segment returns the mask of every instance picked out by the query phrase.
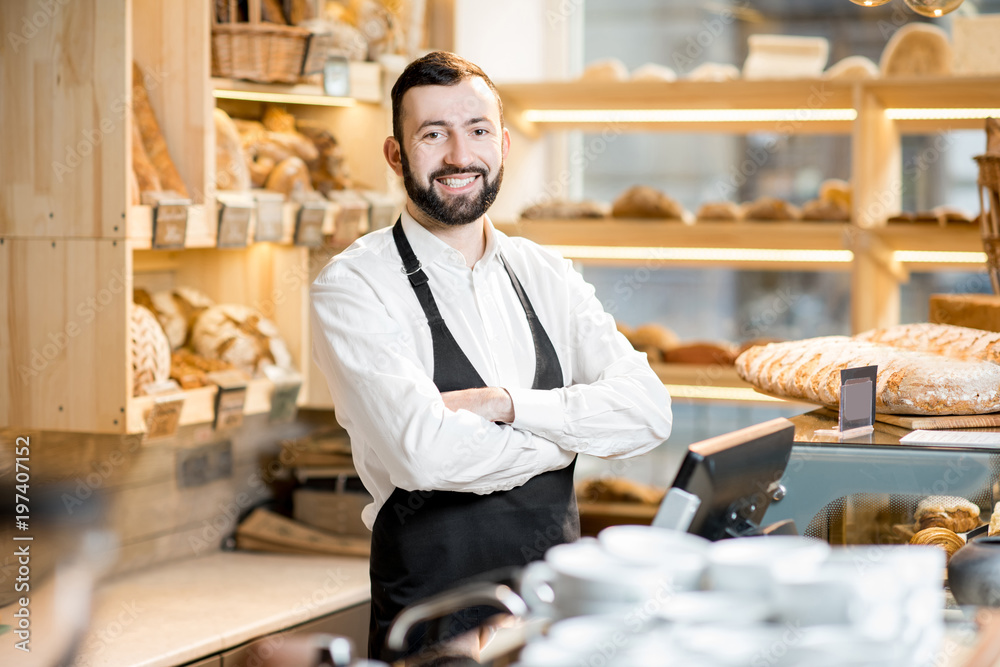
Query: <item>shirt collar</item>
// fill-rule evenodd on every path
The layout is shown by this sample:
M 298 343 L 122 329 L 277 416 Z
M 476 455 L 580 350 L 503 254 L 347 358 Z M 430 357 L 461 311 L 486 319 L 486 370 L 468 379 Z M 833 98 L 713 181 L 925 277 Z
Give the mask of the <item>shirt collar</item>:
M 450 257 L 457 255 L 461 257 L 459 252 L 426 229 L 411 216 L 404 206 L 401 215 L 401 220 L 403 229 L 414 253 L 420 262 L 427 265 L 437 262 L 450 263 Z M 498 235 L 487 214 L 485 221 L 486 239 L 486 246 L 484 254 L 479 263 L 488 263 L 496 260 L 500 248 Z

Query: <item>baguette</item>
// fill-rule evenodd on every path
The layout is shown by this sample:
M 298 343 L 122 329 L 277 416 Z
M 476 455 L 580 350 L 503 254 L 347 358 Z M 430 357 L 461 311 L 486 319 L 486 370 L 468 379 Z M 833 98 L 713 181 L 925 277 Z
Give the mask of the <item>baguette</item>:
M 133 109 L 144 148 L 159 177 L 162 190 L 173 190 L 181 196 L 187 198 L 188 192 L 170 156 L 154 112 L 148 98 L 148 93 L 144 81 L 144 75 L 138 63 L 133 62 Z
M 950 358 L 927 352 L 896 348 L 841 336 L 830 336 L 750 348 L 736 359 L 736 370 L 741 377 L 765 391 L 830 406 L 839 406 L 840 370 L 873 365 L 878 367 L 876 382 L 876 410 L 888 414 L 951 415 L 984 414 L 1000 410 L 1000 365 L 973 359 Z
M 160 192 L 162 188 L 158 174 L 145 150 L 138 124 L 133 115 L 132 134 L 132 154 L 133 168 L 140 193 L 150 191 Z

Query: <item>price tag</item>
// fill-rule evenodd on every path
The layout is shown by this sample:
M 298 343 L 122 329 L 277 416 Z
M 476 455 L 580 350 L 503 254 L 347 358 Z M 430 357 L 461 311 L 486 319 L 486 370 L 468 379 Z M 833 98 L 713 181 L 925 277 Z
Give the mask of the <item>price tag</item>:
M 301 381 L 286 381 L 284 382 L 275 383 L 274 390 L 271 399 L 271 407 L 269 417 L 269 421 L 273 423 L 281 423 L 293 421 L 297 413 L 297 400 L 301 386 Z
M 839 428 L 842 433 L 873 427 L 875 419 L 875 388 L 877 373 L 877 365 L 849 369 L 841 370 L 841 388 L 839 410 Z
M 305 202 L 298 211 L 295 233 L 295 244 L 304 246 L 317 247 L 322 245 L 323 237 L 322 228 L 327 206 L 322 202 Z
M 220 203 L 217 239 L 217 247 L 224 248 L 246 247 L 247 243 L 249 226 L 253 207 L 247 204 L 227 203 Z
M 348 59 L 342 56 L 330 56 L 326 60 L 323 66 L 323 83 L 325 95 L 339 97 L 346 97 L 350 96 L 350 72 Z
M 170 249 L 183 248 L 185 244 L 189 205 L 190 201 L 178 202 L 172 202 L 168 200 L 162 200 L 153 209 L 152 237 L 151 246 L 156 249 Z
M 255 195 L 256 203 L 256 222 L 255 241 L 262 242 L 281 242 L 284 236 L 283 215 L 284 197 L 277 193 L 272 197 L 265 197 L 263 192 Z
M 242 374 L 234 371 L 217 371 L 206 375 L 207 378 L 218 386 L 215 404 L 215 417 L 214 426 L 216 430 L 225 430 L 240 427 L 243 422 L 243 410 L 247 392 L 246 380 Z
M 146 416 L 146 440 L 153 440 L 170 437 L 175 435 L 179 427 L 181 414 L 184 402 L 184 394 L 175 394 L 155 398 L 154 402 Z

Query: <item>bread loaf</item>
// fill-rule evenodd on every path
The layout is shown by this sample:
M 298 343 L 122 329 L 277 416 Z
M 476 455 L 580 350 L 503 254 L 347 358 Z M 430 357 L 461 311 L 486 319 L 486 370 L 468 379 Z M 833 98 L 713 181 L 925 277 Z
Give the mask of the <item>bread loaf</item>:
M 170 346 L 165 334 L 153 313 L 141 305 L 133 304 L 131 309 L 130 328 L 131 355 L 133 375 L 133 396 L 144 395 L 149 384 L 169 380 L 170 364 Z
M 742 207 L 743 218 L 747 220 L 770 221 L 787 221 L 800 219 L 801 214 L 798 208 L 783 200 L 771 197 L 760 197 L 756 201 L 744 203 Z
M 242 147 L 240 137 L 235 125 L 226 112 L 216 107 L 213 113 L 215 128 L 216 150 L 216 187 L 220 190 L 249 190 L 251 186 L 251 178 L 247 158 Z
M 158 175 L 162 190 L 173 190 L 183 197 L 188 197 L 188 192 L 171 158 L 148 97 L 148 93 L 144 81 L 144 75 L 138 63 L 133 62 L 133 110 L 145 150 Z
M 683 220 L 685 216 L 685 210 L 676 200 L 652 187 L 638 185 L 630 188 L 620 195 L 614 202 L 612 206 L 612 216 L 619 218 L 662 219 L 672 219 Z
M 742 210 L 740 206 L 732 202 L 726 201 L 721 201 L 717 202 L 707 202 L 702 204 L 696 212 L 696 219 L 700 221 L 737 221 L 742 219 Z
M 918 545 L 930 545 L 940 547 L 945 551 L 946 557 L 946 562 L 949 561 L 953 554 L 963 547 L 966 543 L 962 537 L 952 530 L 942 527 L 930 527 L 919 531 L 910 539 L 909 544 Z
M 803 205 L 801 212 L 801 217 L 803 220 L 826 221 L 849 221 L 850 217 L 849 210 L 836 203 L 820 200 L 812 200 Z
M 820 184 L 819 193 L 819 200 L 836 204 L 849 211 L 851 207 L 851 186 L 847 181 L 833 178 L 825 180 Z
M 859 340 L 965 360 L 980 360 L 1000 364 L 1000 333 L 985 331 L 946 324 L 916 323 L 869 331 L 858 334 L 854 337 Z
M 992 155 L 996 155 L 1000 156 L 1000 121 L 996 118 L 990 117 L 986 119 L 987 145 L 986 153 Z
M 149 191 L 158 192 L 162 189 L 157 171 L 149 159 L 144 146 L 138 123 L 133 114 L 132 133 L 132 163 L 137 185 L 140 193 Z
M 580 77 L 581 80 L 590 81 L 623 81 L 629 79 L 629 73 L 627 68 L 622 61 L 616 58 L 609 58 L 592 62 L 586 66 Z
M 725 81 L 736 80 L 740 78 L 740 70 L 735 65 L 707 62 L 698 66 L 691 71 L 687 78 L 692 81 Z
M 294 132 L 296 127 L 296 120 L 294 116 L 279 106 L 270 104 L 266 106 L 262 119 L 262 123 L 265 129 L 271 132 Z
M 994 506 L 989 522 L 987 533 L 989 537 L 1000 535 L 1000 502 L 997 502 Z
M 953 415 L 984 414 L 1000 410 L 1000 365 L 982 361 L 951 358 L 925 352 L 896 348 L 841 336 L 830 336 L 750 348 L 736 359 L 736 370 L 742 378 L 767 392 L 831 406 L 839 405 L 840 370 L 877 364 L 876 411 L 887 414 Z
M 292 156 L 277 164 L 268 176 L 265 186 L 267 190 L 281 192 L 287 196 L 312 191 L 311 183 L 307 166 L 300 158 Z
M 734 346 L 727 344 L 703 342 L 699 342 L 676 346 L 664 352 L 664 362 L 669 363 L 697 364 L 702 365 L 717 365 L 732 366 L 736 357 Z
M 633 70 L 630 78 L 635 81 L 660 81 L 671 82 L 676 80 L 677 76 L 674 70 L 669 67 L 655 63 L 647 63 Z
M 220 359 L 253 376 L 268 363 L 284 368 L 293 368 L 292 358 L 274 323 L 252 308 L 236 304 L 220 304 L 206 310 L 197 317 L 191 332 L 191 345 L 196 352 L 210 359 Z
M 909 23 L 895 32 L 886 44 L 881 55 L 879 66 L 882 76 L 887 78 L 893 77 L 947 75 L 951 73 L 953 60 L 953 52 L 946 32 L 939 27 L 925 23 Z
M 582 502 L 631 503 L 656 506 L 662 501 L 666 492 L 664 488 L 647 485 L 624 478 L 612 477 L 608 478 L 592 478 L 583 480 L 576 485 L 577 498 Z
M 520 214 L 523 219 L 568 219 L 591 218 L 606 218 L 610 212 L 610 208 L 607 204 L 590 200 L 575 201 L 561 200 L 556 199 L 535 204 L 527 208 Z
M 823 78 L 831 80 L 858 80 L 879 78 L 879 68 L 873 61 L 863 56 L 856 55 L 846 57 L 830 67 L 823 73 Z

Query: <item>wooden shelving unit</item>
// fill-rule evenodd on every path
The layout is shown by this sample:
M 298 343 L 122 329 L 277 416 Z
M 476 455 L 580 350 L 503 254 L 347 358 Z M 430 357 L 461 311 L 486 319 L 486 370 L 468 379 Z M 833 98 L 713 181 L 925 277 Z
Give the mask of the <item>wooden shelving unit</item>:
M 911 271 L 968 269 L 971 264 L 924 256 L 905 262 L 896 251 L 983 252 L 977 230 L 971 225 L 887 225 L 885 220 L 899 209 L 902 166 L 900 137 L 904 134 L 983 128 L 983 116 L 1000 111 L 1000 76 L 976 76 L 854 81 L 802 80 L 706 82 L 603 82 L 563 81 L 500 85 L 506 116 L 529 137 L 560 130 L 604 131 L 711 132 L 833 133 L 846 135 L 852 146 L 852 211 L 850 224 L 786 223 L 696 224 L 690 227 L 667 223 L 633 223 L 626 221 L 526 221 L 506 227 L 511 233 L 522 234 L 543 243 L 557 245 L 741 248 L 796 248 L 806 250 L 850 250 L 850 262 L 747 263 L 736 254 L 716 261 L 670 259 L 671 263 L 744 268 L 850 270 L 852 278 L 852 330 L 857 331 L 895 324 L 899 321 L 899 289 Z M 937 118 L 966 108 L 978 111 L 979 118 Z M 754 114 L 762 109 L 779 115 L 764 119 Z M 822 112 L 839 119 L 809 120 Z M 691 109 L 709 112 L 685 116 Z
M 196 287 L 217 302 L 254 306 L 277 325 L 302 375 L 301 405 L 329 405 L 324 385 L 312 364 L 308 319 L 308 284 L 336 248 L 313 249 L 292 244 L 298 205 L 283 206 L 283 239 L 270 243 L 249 243 L 246 248 L 216 249 L 217 216 L 213 106 L 258 118 L 267 100 L 278 99 L 294 114 L 326 122 L 340 142 L 360 186 L 385 190 L 387 173 L 368 157 L 379 155 L 390 123 L 382 104 L 381 66 L 370 62 L 350 64 L 352 98 L 330 98 L 316 85 L 273 86 L 210 77 L 210 10 L 204 0 L 152 3 L 133 0 L 88 0 L 54 12 L 36 34 L 0 61 L 5 87 L 0 108 L 6 151 L 0 157 L 0 269 L 10 286 L 0 298 L 0 427 L 103 433 L 142 433 L 152 397 L 132 397 L 132 366 L 128 336 L 133 287 L 164 289 L 180 285 Z M 192 199 L 184 250 L 151 250 L 152 208 L 130 205 L 127 186 L 131 163 L 132 60 L 145 70 L 150 100 L 173 159 Z M 210 423 L 214 419 L 215 387 L 185 391 L 180 424 Z M 268 413 L 274 387 L 268 379 L 250 380 L 243 409 L 246 414 Z M 0 5 L 0 23 L 14 27 L 39 10 L 28 0 L 17 0 Z M 357 237 L 358 227 L 333 225 L 338 206 L 330 202 L 324 227 L 339 248 Z M 224 99 L 228 91 L 249 99 Z

